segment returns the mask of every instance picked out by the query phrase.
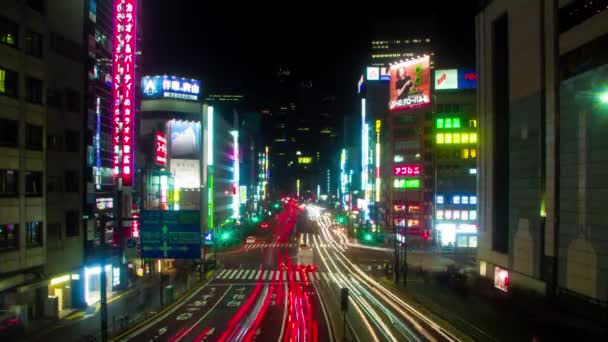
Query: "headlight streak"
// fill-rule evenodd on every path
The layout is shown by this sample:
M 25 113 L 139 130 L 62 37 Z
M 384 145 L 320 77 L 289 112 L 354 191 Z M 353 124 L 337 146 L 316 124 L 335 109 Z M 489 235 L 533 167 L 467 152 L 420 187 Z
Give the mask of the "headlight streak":
M 360 268 L 348 260 L 344 254 L 336 250 L 335 255 L 349 265 L 356 272 L 350 273 L 363 283 L 364 283 L 381 298 L 406 319 L 413 324 L 414 328 L 427 338 L 430 340 L 435 340 L 419 323 L 414 321 L 412 317 L 402 310 L 402 308 L 409 312 L 414 316 L 427 324 L 431 328 L 448 341 L 458 341 L 458 338 L 448 331 L 443 328 L 420 312 L 402 300 L 390 291 L 385 288 L 376 281 L 363 272 Z M 326 225 L 320 225 L 323 231 L 327 229 Z
M 353 302 L 352 297 L 350 301 L 358 314 L 361 320 L 367 328 L 369 333 L 372 340 L 379 342 L 379 340 L 374 330 L 370 325 L 362 311 L 360 309 L 358 304 L 354 300 Z M 313 235 L 313 240 L 315 240 L 315 247 L 318 253 L 321 258 L 321 262 L 328 271 L 331 270 L 325 258 L 321 252 L 321 248 L 319 246 L 316 242 L 316 239 Z M 334 276 L 332 271 L 330 273 L 335 283 L 340 287 L 344 287 L 341 280 Z

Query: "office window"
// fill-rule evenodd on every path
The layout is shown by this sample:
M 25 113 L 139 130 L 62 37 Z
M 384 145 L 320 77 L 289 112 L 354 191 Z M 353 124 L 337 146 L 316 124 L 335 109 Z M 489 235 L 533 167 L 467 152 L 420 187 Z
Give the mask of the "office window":
M 452 219 L 452 211 L 450 210 L 446 210 L 444 214 L 445 215 L 445 219 L 449 220 Z
M 60 177 L 48 177 L 47 180 L 47 193 L 56 192 L 61 192 L 62 190 L 62 178 Z
M 467 211 L 461 211 L 461 215 L 460 213 L 461 218 L 463 221 L 467 221 L 469 218 L 469 214 L 468 216 L 469 212 Z
M 78 211 L 67 211 L 66 214 L 66 236 L 69 237 L 74 237 L 79 235 L 79 224 Z
M 26 236 L 26 246 L 31 247 L 42 246 L 43 242 L 42 229 L 43 231 L 43 223 L 39 221 L 35 221 L 26 223 L 26 228 L 25 232 Z
M 17 120 L 0 119 L 0 147 L 17 147 L 19 140 L 18 141 L 19 135 L 18 136 L 19 129 L 19 125 Z
M 0 224 L 0 251 L 16 249 L 18 248 L 19 244 L 18 234 L 19 230 L 19 224 Z
M 0 43 L 14 47 L 18 47 L 18 25 L 15 23 L 5 18 L 0 17 Z
M 63 137 L 59 135 L 56 135 L 52 134 L 47 136 L 47 150 L 52 151 L 61 151 L 63 147 L 62 148 L 63 142 Z
M 41 80 L 30 77 L 27 77 L 26 82 L 26 101 L 36 104 L 42 104 L 42 89 L 43 85 Z
M 65 174 L 65 191 L 68 192 L 78 192 L 79 186 L 78 179 L 78 175 L 76 171 L 66 171 Z
M 43 36 L 35 31 L 27 30 L 25 37 L 25 43 L 24 50 L 26 54 L 36 57 L 41 58 L 43 55 Z
M 79 152 L 81 143 L 80 140 L 80 135 L 79 131 L 70 130 L 66 130 L 65 133 L 65 150 L 68 152 Z
M 472 128 L 477 128 L 477 120 L 472 119 L 474 120 L 469 120 L 469 127 Z
M 30 124 L 26 124 L 26 148 L 32 150 L 36 150 L 40 151 L 43 150 L 43 128 L 40 126 Z
M 0 95 L 4 95 L 12 97 L 18 97 L 18 73 L 8 69 L 0 67 Z
M 439 220 L 443 220 L 444 216 L 444 211 L 442 210 L 437 210 L 436 213 L 436 219 Z
M 44 0 L 27 0 L 26 2 L 28 6 L 29 7 L 34 10 L 40 13 L 40 14 L 44 14 L 45 12 Z
M 26 184 L 26 196 L 31 197 L 37 197 L 42 196 L 42 184 L 43 176 L 41 171 L 26 171 L 26 175 L 25 180 Z
M 5 169 L 0 171 L 0 197 L 16 197 L 18 194 L 18 172 L 15 170 L 9 170 Z
M 470 156 L 472 159 L 476 158 L 477 154 L 477 153 L 476 149 L 471 149 L 470 152 Z
M 463 149 L 461 154 L 461 158 L 464 159 L 468 159 L 469 157 L 469 149 Z
M 66 104 L 67 110 L 71 112 L 79 112 L 81 111 L 80 104 L 80 93 L 77 91 L 69 88 L 65 90 Z

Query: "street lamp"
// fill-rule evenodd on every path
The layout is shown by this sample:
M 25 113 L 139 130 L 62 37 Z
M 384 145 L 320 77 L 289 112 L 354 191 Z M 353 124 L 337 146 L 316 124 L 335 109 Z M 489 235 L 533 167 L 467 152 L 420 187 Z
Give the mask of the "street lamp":
M 601 93 L 599 97 L 601 103 L 606 104 L 608 104 L 608 91 L 605 91 Z

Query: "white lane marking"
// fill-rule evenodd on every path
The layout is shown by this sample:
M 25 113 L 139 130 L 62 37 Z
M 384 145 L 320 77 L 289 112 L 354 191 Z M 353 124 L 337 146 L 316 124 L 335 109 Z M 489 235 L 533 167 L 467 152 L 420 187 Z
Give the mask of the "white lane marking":
M 242 277 L 242 279 L 247 279 L 249 274 L 250 272 L 251 274 L 252 270 L 246 270 Z
M 222 277 L 224 273 L 226 273 L 227 270 L 225 269 L 221 271 L 216 277 L 216 278 L 221 279 L 221 277 Z
M 237 270 L 234 270 L 230 269 L 224 276 L 222 279 L 227 279 L 235 273 L 236 273 Z
M 236 269 L 230 274 L 231 275 L 227 278 L 229 279 L 233 279 L 238 271 L 240 270 Z
M 240 270 L 239 271 L 235 276 L 235 279 L 240 279 L 240 277 L 243 272 L 244 271 L 246 270 L 242 269 Z
M 268 278 L 264 279 L 267 280 L 272 280 L 273 278 L 274 271 L 272 270 L 270 270 Z
M 261 275 L 262 275 L 263 271 L 260 269 L 258 273 L 256 278 L 259 279 L 260 279 Z

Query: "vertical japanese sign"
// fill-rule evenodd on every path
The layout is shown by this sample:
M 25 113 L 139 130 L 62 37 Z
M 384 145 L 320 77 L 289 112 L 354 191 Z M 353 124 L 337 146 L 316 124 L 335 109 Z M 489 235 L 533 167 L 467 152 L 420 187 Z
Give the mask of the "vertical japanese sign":
M 157 165 L 166 166 L 167 146 L 167 141 L 165 135 L 161 132 L 157 131 L 155 134 L 155 161 Z
M 122 178 L 122 186 L 133 186 L 133 153 L 134 149 L 133 136 L 135 104 L 134 98 L 135 90 L 135 48 L 136 38 L 136 0 L 114 0 L 113 15 L 113 126 L 112 140 L 113 144 L 113 164 L 114 176 Z

